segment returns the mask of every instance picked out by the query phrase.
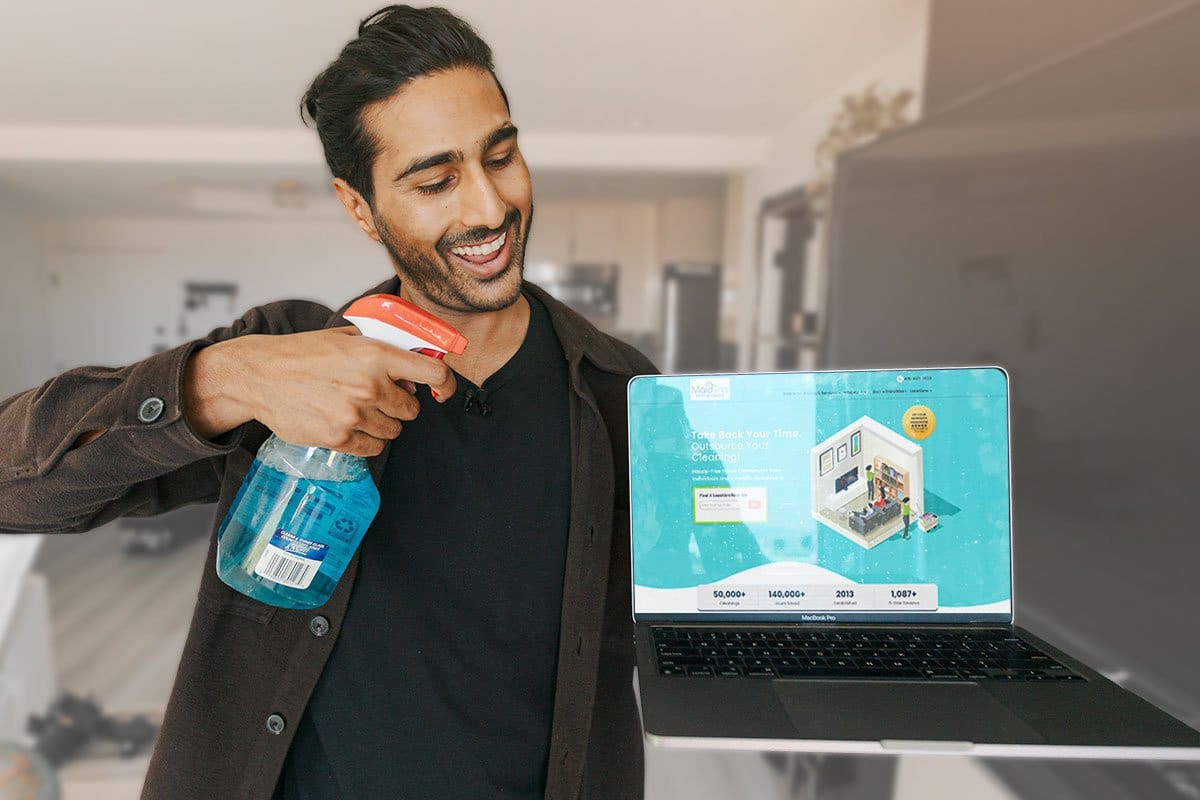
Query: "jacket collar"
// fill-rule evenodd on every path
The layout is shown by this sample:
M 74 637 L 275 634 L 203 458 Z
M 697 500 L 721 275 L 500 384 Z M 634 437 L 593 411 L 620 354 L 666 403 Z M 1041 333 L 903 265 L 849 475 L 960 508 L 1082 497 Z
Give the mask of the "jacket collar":
M 603 371 L 614 374 L 631 374 L 638 371 L 637 367 L 624 356 L 611 339 L 580 315 L 555 298 L 534 283 L 523 281 L 523 288 L 540 301 L 546 308 L 568 363 L 575 368 L 584 357 L 593 365 Z M 398 276 L 394 276 L 347 302 L 327 321 L 326 328 L 339 327 L 346 324 L 343 315 L 353 301 L 362 297 L 379 293 L 399 295 L 401 282 Z

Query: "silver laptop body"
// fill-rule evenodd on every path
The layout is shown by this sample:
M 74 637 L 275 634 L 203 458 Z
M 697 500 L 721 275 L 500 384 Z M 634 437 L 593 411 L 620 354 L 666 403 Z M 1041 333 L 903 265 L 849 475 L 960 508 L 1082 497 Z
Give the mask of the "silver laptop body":
M 1199 733 L 1014 623 L 1008 375 L 998 367 L 829 372 L 638 376 L 628 388 L 630 517 L 638 694 L 647 741 L 670 747 L 870 753 L 968 753 L 981 756 L 1200 760 Z M 990 660 L 979 646 L 1020 661 Z

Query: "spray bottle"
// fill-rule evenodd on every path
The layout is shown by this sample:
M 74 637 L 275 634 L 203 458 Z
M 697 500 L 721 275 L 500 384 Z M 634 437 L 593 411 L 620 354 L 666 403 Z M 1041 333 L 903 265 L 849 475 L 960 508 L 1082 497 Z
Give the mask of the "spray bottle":
M 330 597 L 379 508 L 380 497 L 364 458 L 323 448 L 294 445 L 273 435 L 263 443 L 219 530 L 217 568 L 219 576 L 227 585 L 252 598 L 278 607 L 302 609 L 322 606 Z M 463 354 L 468 341 L 452 327 L 399 297 L 381 294 L 360 298 L 344 314 L 365 336 L 438 359 L 449 353 Z

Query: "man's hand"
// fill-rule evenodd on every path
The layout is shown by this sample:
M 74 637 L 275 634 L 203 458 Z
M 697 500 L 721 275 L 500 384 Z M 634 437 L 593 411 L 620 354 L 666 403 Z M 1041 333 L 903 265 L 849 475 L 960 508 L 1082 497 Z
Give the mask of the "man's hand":
M 251 419 L 259 420 L 285 441 L 300 445 L 319 446 L 361 456 L 376 455 L 401 432 L 403 422 L 415 419 L 420 407 L 415 392 L 417 383 L 428 384 L 435 398 L 443 402 L 454 393 L 456 384 L 452 371 L 440 360 L 405 351 L 362 336 L 351 326 L 287 335 L 247 335 L 206 347 L 190 358 L 184 380 L 185 414 L 199 434 L 210 439 Z

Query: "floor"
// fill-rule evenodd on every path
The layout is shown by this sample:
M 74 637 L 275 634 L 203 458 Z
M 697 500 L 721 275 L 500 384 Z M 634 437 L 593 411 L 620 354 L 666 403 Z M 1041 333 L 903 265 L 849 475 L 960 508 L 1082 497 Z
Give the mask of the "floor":
M 160 720 L 172 685 L 199 584 L 206 549 L 204 538 L 193 538 L 178 549 L 159 555 L 130 556 L 122 553 L 123 532 L 118 521 L 85 534 L 44 537 L 35 567 L 48 581 L 54 658 L 60 690 L 92 698 L 106 713 L 143 715 Z M 136 800 L 150 759 L 148 754 L 128 759 L 121 758 L 110 744 L 98 743 L 60 771 L 64 800 Z
M 162 712 L 171 687 L 197 592 L 206 548 L 203 538 L 194 538 L 175 551 L 159 555 L 130 556 L 121 552 L 122 532 L 116 522 L 86 534 L 45 537 L 35 568 L 48 578 L 54 651 L 60 689 L 94 697 L 107 712 Z

